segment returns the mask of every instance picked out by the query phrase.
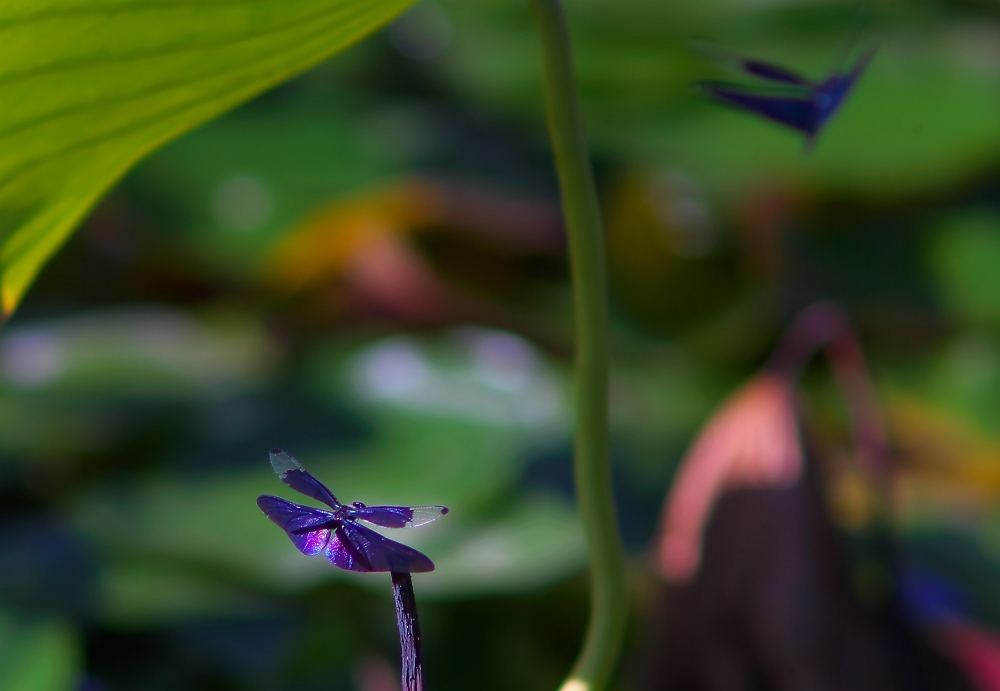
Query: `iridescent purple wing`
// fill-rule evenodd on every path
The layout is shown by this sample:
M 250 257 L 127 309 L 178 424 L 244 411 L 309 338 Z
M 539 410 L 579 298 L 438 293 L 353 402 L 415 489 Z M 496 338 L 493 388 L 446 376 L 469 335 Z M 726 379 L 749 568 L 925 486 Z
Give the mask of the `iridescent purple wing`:
M 397 572 L 406 573 L 429 572 L 435 567 L 429 558 L 417 550 L 384 537 L 372 530 L 346 520 L 334 532 L 327 545 L 326 555 L 330 562 L 343 569 L 359 572 Z
M 303 466 L 293 457 L 286 452 L 279 449 L 271 449 L 270 454 L 270 461 L 273 468 L 281 480 L 293 489 L 326 504 L 332 508 L 339 508 L 341 504 L 327 487 L 305 470 Z
M 424 506 L 412 507 L 390 506 L 368 506 L 361 508 L 356 508 L 349 513 L 351 518 L 362 520 L 382 527 L 393 528 L 415 527 L 427 524 L 448 513 L 448 508 L 441 506 Z
M 706 82 L 699 85 L 709 96 L 718 101 L 756 114 L 810 135 L 814 134 L 818 128 L 817 108 L 810 95 L 798 96 L 756 93 L 738 86 L 714 82 Z
M 803 86 L 813 86 L 814 84 L 811 80 L 793 71 L 780 66 L 753 59 L 742 59 L 741 61 L 743 70 L 752 75 L 767 80 L 787 84 Z
M 845 74 L 840 72 L 835 73 L 823 82 L 818 89 L 814 98 L 818 111 L 818 119 L 821 124 L 827 120 L 836 112 L 874 56 L 876 50 L 872 48 L 861 55 L 849 72 Z
M 310 529 L 324 524 L 329 525 L 333 517 L 329 512 L 323 510 L 296 504 L 273 495 L 262 495 L 258 497 L 257 504 L 267 517 L 283 529 L 296 547 L 304 554 L 311 556 L 318 554 L 324 550 L 330 540 L 331 530 L 328 528 Z

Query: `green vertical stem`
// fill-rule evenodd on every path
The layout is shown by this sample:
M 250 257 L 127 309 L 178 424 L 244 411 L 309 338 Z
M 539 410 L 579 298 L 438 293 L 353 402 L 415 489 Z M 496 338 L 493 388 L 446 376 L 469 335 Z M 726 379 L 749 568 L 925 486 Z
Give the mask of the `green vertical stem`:
M 560 187 L 563 215 L 567 231 L 575 304 L 576 342 L 576 391 L 575 474 L 577 499 L 589 549 L 591 585 L 591 611 L 584 647 L 561 691 L 598 691 L 606 686 L 615 668 L 625 629 L 627 610 L 624 563 L 614 508 L 609 457 L 608 430 L 608 321 L 606 264 L 603 231 L 594 182 L 581 128 L 568 27 L 560 0 L 529 0 L 540 31 L 543 56 L 545 105 Z

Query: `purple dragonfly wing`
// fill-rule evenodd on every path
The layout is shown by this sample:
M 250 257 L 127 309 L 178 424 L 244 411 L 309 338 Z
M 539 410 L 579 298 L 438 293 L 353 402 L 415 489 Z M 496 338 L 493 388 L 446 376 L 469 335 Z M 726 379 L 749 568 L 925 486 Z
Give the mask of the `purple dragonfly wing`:
M 267 517 L 283 529 L 296 547 L 304 554 L 311 556 L 318 554 L 324 550 L 330 540 L 331 530 L 327 528 L 317 528 L 322 525 L 329 525 L 332 518 L 331 514 L 324 510 L 300 505 L 272 495 L 262 495 L 258 497 L 257 504 Z
M 448 508 L 441 506 L 423 506 L 413 507 L 391 506 L 370 506 L 352 510 L 350 516 L 382 527 L 393 528 L 415 527 L 427 524 L 448 513 Z
M 816 83 L 803 75 L 781 66 L 764 61 L 746 57 L 739 53 L 710 42 L 695 41 L 693 45 L 700 52 L 705 54 L 714 61 L 724 63 L 752 76 L 776 83 L 814 88 Z
M 817 109 L 817 119 L 820 125 L 824 123 L 836 112 L 874 56 L 875 52 L 874 48 L 862 54 L 848 73 L 836 73 L 826 79 L 818 89 L 814 97 L 814 101 Z
M 343 569 L 359 572 L 385 572 L 389 571 L 407 573 L 428 572 L 434 569 L 433 561 L 417 550 L 384 537 L 373 530 L 346 520 L 332 534 L 326 548 L 326 555 L 330 562 Z
M 332 508 L 339 508 L 341 504 L 327 487 L 304 469 L 304 468 L 296 459 L 286 452 L 279 449 L 271 449 L 270 454 L 270 461 L 273 468 L 281 480 L 293 489 L 299 492 L 326 504 Z
M 698 85 L 713 99 L 759 115 L 773 121 L 811 135 L 815 133 L 818 127 L 817 108 L 810 95 L 799 96 L 757 93 L 738 86 L 714 82 L 706 82 Z
M 874 57 L 877 51 L 877 47 L 872 47 L 860 55 L 854 66 L 851 70 L 848 76 L 852 82 L 862 74 Z
M 762 61 L 750 59 L 741 60 L 743 70 L 749 74 L 767 80 L 780 83 L 802 86 L 814 86 L 813 82 L 807 78 L 793 71 L 783 67 Z

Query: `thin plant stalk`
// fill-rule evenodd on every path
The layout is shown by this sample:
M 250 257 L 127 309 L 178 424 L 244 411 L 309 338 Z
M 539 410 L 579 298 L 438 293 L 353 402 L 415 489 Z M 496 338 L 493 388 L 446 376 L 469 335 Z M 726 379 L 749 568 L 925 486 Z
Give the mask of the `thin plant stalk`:
M 836 381 L 848 403 L 856 448 L 861 455 L 865 472 L 883 494 L 887 493 L 890 471 L 890 456 L 888 440 L 883 417 L 861 348 L 847 315 L 839 306 L 831 302 L 818 302 L 802 312 L 787 330 L 768 362 L 767 368 L 787 378 L 797 377 L 819 350 L 825 349 Z
M 421 637 L 415 597 L 410 573 L 391 572 L 392 584 L 401 649 L 401 691 L 423 691 L 423 666 L 421 650 Z
M 577 501 L 586 536 L 590 563 L 591 611 L 583 650 L 560 691 L 598 691 L 606 686 L 616 666 L 626 626 L 627 604 L 624 561 L 614 507 L 609 458 L 608 427 L 608 317 L 605 242 L 592 172 L 581 128 L 568 25 L 560 0 L 529 0 L 540 34 L 543 58 L 545 107 L 560 188 L 563 216 L 567 231 L 575 307 L 576 341 L 575 396 L 576 419 L 574 462 Z

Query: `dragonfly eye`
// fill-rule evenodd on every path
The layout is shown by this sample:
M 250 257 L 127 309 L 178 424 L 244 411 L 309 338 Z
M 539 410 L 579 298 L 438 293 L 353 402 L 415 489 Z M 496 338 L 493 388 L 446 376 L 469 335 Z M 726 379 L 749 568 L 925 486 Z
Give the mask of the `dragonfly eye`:
M 361 502 L 356 501 L 352 503 L 352 505 L 355 509 L 363 509 L 367 508 L 365 504 Z

